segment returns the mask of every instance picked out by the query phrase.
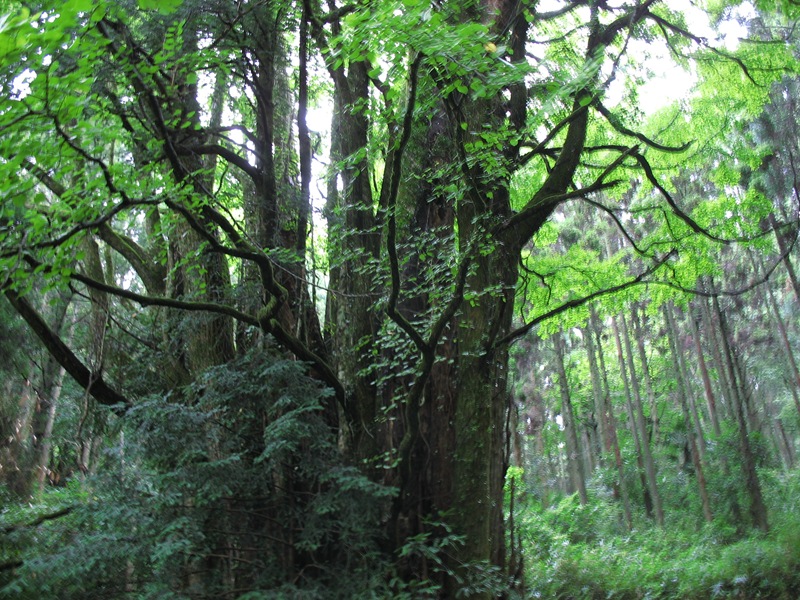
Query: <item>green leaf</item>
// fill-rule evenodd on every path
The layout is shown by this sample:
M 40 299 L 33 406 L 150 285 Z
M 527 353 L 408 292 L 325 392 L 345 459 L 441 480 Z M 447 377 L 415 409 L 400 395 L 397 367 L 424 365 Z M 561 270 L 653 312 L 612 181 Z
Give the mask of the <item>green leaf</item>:
M 90 12 L 93 8 L 94 0 L 67 0 L 62 7 L 62 12 L 68 12 L 74 14 L 81 12 Z
M 157 10 L 162 14 L 170 14 L 175 12 L 181 5 L 183 0 L 138 0 L 138 5 L 141 10 Z

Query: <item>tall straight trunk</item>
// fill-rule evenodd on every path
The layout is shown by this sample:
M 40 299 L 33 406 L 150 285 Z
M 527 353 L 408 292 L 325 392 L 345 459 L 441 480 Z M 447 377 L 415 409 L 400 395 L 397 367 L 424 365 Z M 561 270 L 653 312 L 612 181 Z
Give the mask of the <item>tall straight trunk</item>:
M 585 327 L 582 331 L 585 343 L 590 372 L 594 410 L 594 415 L 593 424 L 596 428 L 597 434 L 595 438 L 597 442 L 595 450 L 596 460 L 598 464 L 603 464 L 603 453 L 607 451 L 610 446 L 607 440 L 607 428 L 605 414 L 602 385 L 591 327 Z
M 800 284 L 797 277 L 794 266 L 791 260 L 791 249 L 788 244 L 775 217 L 774 213 L 770 213 L 768 218 L 770 226 L 775 236 L 782 257 L 782 261 L 785 267 L 797 302 L 800 302 Z
M 704 432 L 697 407 L 691 387 L 680 335 L 675 316 L 675 305 L 670 302 L 664 305 L 664 312 L 668 328 L 674 347 L 674 357 L 676 361 L 679 390 L 688 407 L 696 443 L 698 447 L 701 460 L 704 456 L 706 445 Z
M 595 460 L 595 454 L 591 451 L 595 444 L 593 437 L 594 430 L 588 426 L 580 427 L 580 436 L 582 452 L 582 458 L 583 472 L 585 477 L 590 477 L 594 470 L 596 465 Z
M 770 394 L 765 394 L 763 401 L 763 408 L 765 416 L 765 431 L 767 438 L 771 440 L 775 456 L 779 459 L 784 470 L 788 472 L 793 467 L 793 459 L 786 443 L 786 439 L 780 418 L 776 417 L 773 410 L 774 400 L 774 396 Z
M 733 387 L 730 378 L 727 361 L 723 357 L 721 350 L 723 346 L 723 341 L 721 338 L 721 328 L 718 320 L 716 317 L 716 312 L 712 313 L 709 303 L 713 304 L 712 300 L 700 299 L 699 305 L 700 307 L 705 329 L 707 333 L 714 363 L 716 367 L 721 393 L 725 401 L 723 404 L 723 414 L 727 419 L 735 420 L 735 416 L 733 410 Z
M 541 491 L 541 499 L 543 507 L 548 505 L 548 482 L 552 476 L 545 446 L 543 433 L 546 417 L 546 411 L 542 395 L 534 389 L 530 395 L 530 400 L 526 408 L 524 433 L 526 437 L 533 437 L 533 457 L 534 471 L 537 476 L 538 484 Z
M 628 424 L 634 443 L 636 453 L 638 472 L 643 495 L 643 500 L 646 513 L 649 518 L 654 518 L 653 507 L 653 499 L 648 482 L 642 447 L 646 440 L 642 440 L 634 411 L 630 381 L 624 354 L 622 342 L 616 318 L 612 316 L 611 321 L 612 331 L 615 339 L 618 363 L 625 397 L 625 405 L 628 417 Z
M 592 305 L 590 309 L 590 324 L 595 336 L 599 369 L 602 379 L 603 390 L 601 401 L 601 413 L 599 418 L 605 422 L 607 436 L 608 450 L 613 451 L 618 477 L 618 490 L 622 500 L 625 521 L 628 529 L 632 529 L 632 515 L 629 495 L 626 483 L 624 466 L 619 445 L 616 426 L 616 419 L 610 397 L 610 389 L 602 344 L 601 325 L 595 309 Z
M 766 300 L 778 331 L 781 340 L 781 344 L 791 375 L 793 387 L 800 390 L 800 372 L 795 355 L 790 343 L 786 326 L 774 294 L 771 287 L 768 282 L 764 287 L 766 291 Z M 764 271 L 763 261 L 756 260 L 755 254 L 751 252 L 750 255 L 757 273 L 760 273 Z M 793 395 L 797 412 L 800 417 L 800 402 L 796 393 Z
M 711 425 L 715 436 L 719 437 L 721 433 L 719 418 L 717 411 L 716 402 L 710 377 L 701 342 L 700 334 L 698 326 L 694 316 L 690 310 L 687 318 L 696 353 L 700 373 L 702 380 L 705 399 Z
M 781 451 L 784 458 L 784 464 L 787 471 L 789 471 L 793 469 L 795 465 L 795 456 L 792 441 L 789 440 L 781 418 L 779 416 L 773 420 L 773 424 L 780 442 Z
M 48 402 L 45 422 L 41 437 L 36 440 L 39 447 L 36 459 L 35 472 L 36 483 L 39 496 L 43 494 L 47 477 L 50 472 L 50 466 L 52 447 L 52 435 L 55 419 L 57 406 L 63 387 L 63 382 L 65 371 L 64 367 L 59 367 L 53 379 L 45 389 Z
M 342 424 L 344 430 L 343 441 L 347 451 L 359 460 L 372 462 L 379 453 L 378 436 L 370 431 L 378 411 L 377 393 L 370 363 L 371 352 L 378 329 L 377 313 L 374 309 L 373 293 L 376 273 L 371 265 L 378 256 L 380 245 L 370 180 L 370 170 L 366 153 L 360 151 L 368 146 L 369 124 L 366 112 L 358 107 L 369 105 L 369 81 L 365 62 L 352 63 L 345 76 L 343 68 L 338 74 L 334 91 L 334 108 L 332 124 L 331 159 L 335 164 L 349 157 L 361 155 L 359 162 L 332 174 L 325 211 L 328 227 L 329 256 L 339 257 L 331 267 L 325 328 L 330 336 L 331 354 L 340 379 L 347 384 L 346 410 Z
M 658 445 L 659 441 L 658 409 L 647 357 L 645 346 L 645 333 L 641 323 L 640 313 L 637 302 L 632 303 L 631 318 L 642 374 L 649 403 L 651 428 L 651 432 L 650 439 L 654 445 Z
M 766 506 L 764 502 L 754 456 L 749 437 L 743 386 L 746 384 L 737 377 L 737 370 L 726 319 L 720 307 L 718 299 L 714 295 L 713 300 L 714 309 L 718 319 L 726 364 L 733 384 L 732 389 L 732 408 L 735 418 L 738 432 L 740 457 L 745 484 L 750 501 L 749 512 L 753 526 L 765 532 L 769 529 Z
M 687 390 L 685 372 L 678 342 L 678 333 L 673 313 L 673 307 L 671 302 L 663 305 L 663 310 L 668 329 L 668 338 L 673 368 L 673 376 L 677 384 L 677 390 L 687 436 L 687 442 L 694 469 L 704 517 L 707 522 L 711 522 L 713 518 L 706 483 L 703 464 L 703 454 L 697 442 L 699 423 L 696 419 L 696 410 L 694 421 L 690 415 L 687 399 Z
M 634 425 L 638 431 L 641 442 L 641 447 L 648 487 L 653 504 L 656 522 L 659 526 L 663 526 L 664 520 L 663 505 L 658 488 L 655 463 L 652 455 L 649 435 L 643 410 L 639 385 L 634 363 L 632 348 L 629 331 L 625 317 L 620 314 L 621 332 L 615 332 L 615 336 L 621 334 L 624 342 L 626 361 L 631 377 L 631 383 L 633 403 L 633 413 L 635 421 Z
M 576 430 L 576 420 L 569 390 L 569 384 L 564 362 L 565 348 L 562 331 L 554 335 L 554 343 L 557 373 L 559 377 L 559 387 L 562 404 L 561 414 L 563 419 L 567 453 L 567 465 L 570 483 L 570 492 L 578 492 L 581 504 L 584 505 L 588 502 L 583 465 L 581 458 L 581 451 Z
M 32 481 L 40 496 L 43 491 L 49 470 L 52 441 L 52 434 L 58 401 L 60 396 L 65 372 L 54 357 L 48 357 L 41 372 L 41 377 L 38 387 L 36 410 L 32 417 L 31 427 L 33 458 Z M 63 293 L 51 301 L 54 307 L 52 321 L 52 330 L 60 334 L 67 329 L 64 339 L 66 344 L 70 344 L 72 327 L 64 327 L 68 323 L 66 318 L 71 299 L 71 294 Z

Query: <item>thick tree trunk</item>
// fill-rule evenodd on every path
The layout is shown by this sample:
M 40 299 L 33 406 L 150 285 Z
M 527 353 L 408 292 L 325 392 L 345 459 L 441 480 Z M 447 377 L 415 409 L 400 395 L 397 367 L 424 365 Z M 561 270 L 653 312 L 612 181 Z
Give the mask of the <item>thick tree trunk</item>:
M 453 422 L 456 433 L 453 467 L 453 505 L 459 509 L 454 514 L 454 531 L 467 537 L 468 543 L 457 554 L 461 564 L 486 561 L 502 567 L 504 562 L 505 544 L 503 521 L 502 491 L 507 466 L 506 445 L 507 433 L 506 428 L 509 399 L 507 384 L 508 353 L 506 347 L 495 348 L 494 344 L 510 329 L 517 272 L 517 256 L 498 249 L 495 253 L 480 257 L 474 277 L 468 283 L 470 289 L 479 290 L 485 298 L 474 303 L 464 302 L 458 330 L 458 368 L 454 417 Z M 490 301 L 490 292 L 500 280 L 503 296 Z
M 358 107 L 369 103 L 367 67 L 364 63 L 352 63 L 346 78 L 342 72 L 335 88 L 332 130 L 332 161 L 342 161 L 348 157 L 361 156 L 360 160 L 334 175 L 326 208 L 331 257 L 339 257 L 331 268 L 325 329 L 328 333 L 332 352 L 332 358 L 340 379 L 347 387 L 346 413 L 342 425 L 344 429 L 343 440 L 348 453 L 359 460 L 372 461 L 379 453 L 378 437 L 372 430 L 378 408 L 371 354 L 378 328 L 374 294 L 377 274 L 372 261 L 378 257 L 381 239 L 374 213 L 367 158 L 363 150 L 367 147 L 369 126 L 365 112 Z

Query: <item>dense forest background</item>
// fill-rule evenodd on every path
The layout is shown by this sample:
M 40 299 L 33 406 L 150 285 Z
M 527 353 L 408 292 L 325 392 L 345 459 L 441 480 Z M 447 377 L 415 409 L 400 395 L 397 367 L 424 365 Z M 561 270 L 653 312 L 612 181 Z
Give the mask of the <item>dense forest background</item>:
M 800 230 L 800 135 L 798 5 L 796 1 L 551 0 L 370 1 L 198 0 L 0 0 L 0 577 L 0 596 L 18 598 L 795 598 L 800 596 L 800 327 L 797 237 Z

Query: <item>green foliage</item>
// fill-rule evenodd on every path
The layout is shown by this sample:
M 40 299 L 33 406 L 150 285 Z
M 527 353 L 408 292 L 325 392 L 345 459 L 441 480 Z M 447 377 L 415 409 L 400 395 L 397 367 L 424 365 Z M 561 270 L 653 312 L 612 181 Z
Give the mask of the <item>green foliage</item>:
M 527 576 L 533 598 L 598 599 L 708 600 L 730 598 L 767 598 L 775 600 L 790 600 L 800 593 L 800 519 L 795 505 L 799 490 L 797 474 L 777 477 L 775 497 L 771 494 L 775 526 L 769 535 L 753 534 L 746 538 L 732 539 L 724 522 L 700 526 L 688 525 L 656 529 L 643 522 L 631 533 L 624 532 L 613 501 L 593 497 L 588 506 L 581 507 L 575 496 L 569 496 L 554 507 L 545 510 L 533 503 L 520 512 L 523 517 L 521 526 L 527 552 Z
M 169 14 L 175 12 L 180 7 L 184 0 L 138 0 L 139 7 L 144 10 L 157 10 L 163 14 Z
M 254 597 L 331 597 L 323 589 L 369 590 L 381 585 L 381 577 L 391 566 L 379 553 L 377 523 L 393 491 L 369 481 L 355 468 L 341 462 L 334 435 L 324 419 L 324 405 L 330 401 L 328 392 L 303 374 L 303 364 L 255 354 L 223 368 L 212 369 L 182 395 L 186 400 L 157 397 L 138 403 L 119 426 L 116 445 L 108 451 L 98 475 L 46 496 L 42 504 L 26 508 L 17 506 L 3 513 L 3 523 L 30 523 L 36 515 L 66 504 L 75 507 L 70 514 L 33 528 L 22 527 L 4 542 L 2 560 L 23 560 L 2 591 L 24 598 L 82 598 L 89 589 L 95 598 L 217 597 L 232 585 Z M 296 566 L 287 570 L 285 545 L 291 546 Z

